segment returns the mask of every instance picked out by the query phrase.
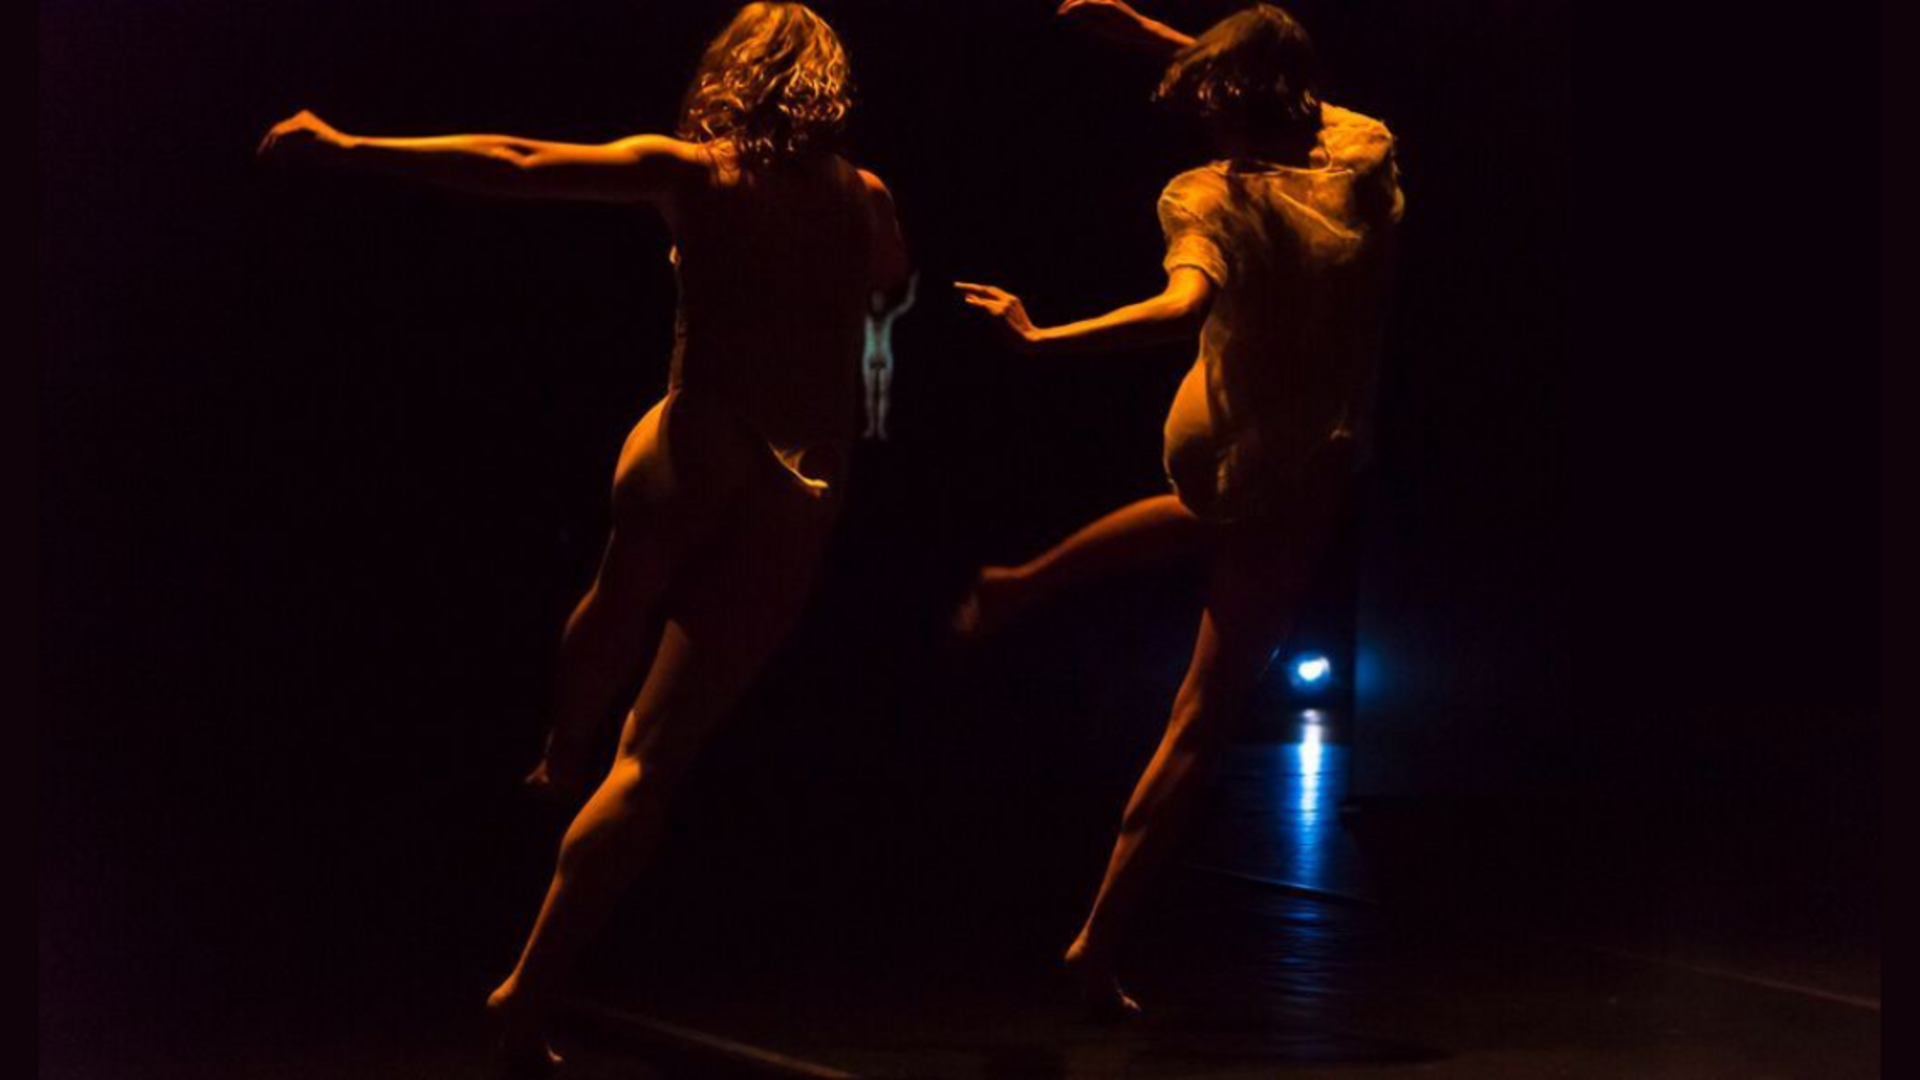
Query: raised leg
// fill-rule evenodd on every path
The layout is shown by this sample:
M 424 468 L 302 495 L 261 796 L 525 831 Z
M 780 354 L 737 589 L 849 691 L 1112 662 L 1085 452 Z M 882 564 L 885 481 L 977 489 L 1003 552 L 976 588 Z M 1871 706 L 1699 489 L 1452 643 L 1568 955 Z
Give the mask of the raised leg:
M 1127 572 L 1204 554 L 1215 539 L 1214 528 L 1196 517 L 1173 494 L 1141 499 L 1097 519 L 1030 561 L 1016 566 L 983 568 L 971 592 L 956 615 L 954 630 L 963 637 L 985 636 L 1063 590 Z

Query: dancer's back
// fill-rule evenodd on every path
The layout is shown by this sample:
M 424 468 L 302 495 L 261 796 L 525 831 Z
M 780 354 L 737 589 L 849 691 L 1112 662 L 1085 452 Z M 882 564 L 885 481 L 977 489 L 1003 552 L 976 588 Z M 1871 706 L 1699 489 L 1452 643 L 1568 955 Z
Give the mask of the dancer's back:
M 742 169 L 723 146 L 710 153 L 707 181 L 677 199 L 670 212 L 680 293 L 671 386 L 719 398 L 766 441 L 787 467 L 812 480 L 834 481 L 844 454 L 808 453 L 843 446 L 856 434 L 865 305 L 874 284 L 876 197 L 862 173 L 838 155 L 824 154 Z
M 1389 131 L 1379 121 L 1327 104 L 1310 164 L 1299 167 L 1222 161 L 1184 173 L 1167 186 L 1158 209 L 1170 245 L 1165 265 L 1198 267 L 1219 287 L 1201 336 L 1199 358 L 1181 387 L 1166 425 L 1167 466 L 1183 497 L 1204 513 L 1233 517 L 1267 508 L 1277 493 L 1266 489 L 1333 437 L 1365 436 L 1367 401 L 1384 320 L 1396 227 L 1403 208 Z

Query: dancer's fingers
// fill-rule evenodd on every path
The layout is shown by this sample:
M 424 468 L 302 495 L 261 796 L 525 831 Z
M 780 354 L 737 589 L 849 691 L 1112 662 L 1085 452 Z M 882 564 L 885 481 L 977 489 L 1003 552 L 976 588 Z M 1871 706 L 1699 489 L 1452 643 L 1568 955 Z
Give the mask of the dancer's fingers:
M 965 301 L 968 305 L 981 309 L 993 318 L 1004 318 L 1009 308 L 1005 302 L 987 298 L 969 297 Z

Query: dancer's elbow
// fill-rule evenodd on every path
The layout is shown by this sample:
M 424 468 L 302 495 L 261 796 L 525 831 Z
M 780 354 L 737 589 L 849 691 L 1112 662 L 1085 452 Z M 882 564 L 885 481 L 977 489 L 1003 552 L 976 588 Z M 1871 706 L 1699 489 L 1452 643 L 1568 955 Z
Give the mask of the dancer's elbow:
M 1181 331 L 1197 331 L 1204 323 L 1210 311 L 1213 295 L 1212 281 L 1197 270 L 1179 268 L 1170 279 L 1167 288 L 1155 302 L 1169 328 Z

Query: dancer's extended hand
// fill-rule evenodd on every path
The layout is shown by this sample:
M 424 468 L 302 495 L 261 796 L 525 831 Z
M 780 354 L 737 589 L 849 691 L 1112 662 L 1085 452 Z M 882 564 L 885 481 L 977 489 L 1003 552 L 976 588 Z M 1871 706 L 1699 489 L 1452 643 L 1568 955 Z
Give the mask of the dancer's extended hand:
M 1145 19 L 1124 0 L 1063 0 L 1055 14 L 1070 24 L 1107 38 L 1130 41 L 1140 36 Z
M 1115 43 L 1151 54 L 1163 61 L 1171 58 L 1173 54 L 1193 43 L 1192 38 L 1171 27 L 1144 16 L 1123 0 L 1063 0 L 1055 14 L 1068 24 Z
M 955 281 L 954 285 L 968 305 L 980 310 L 991 319 L 997 331 L 1017 350 L 1026 351 L 1038 345 L 1038 332 L 1028 315 L 1021 300 L 1017 296 L 995 286 Z
M 339 147 L 345 143 L 345 136 L 311 111 L 304 110 L 273 126 L 264 137 L 256 151 L 256 157 L 263 161 L 284 162 L 297 162 L 311 157 L 318 151 Z

